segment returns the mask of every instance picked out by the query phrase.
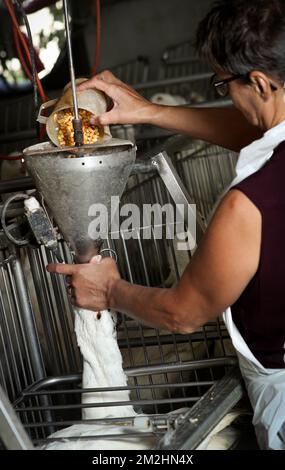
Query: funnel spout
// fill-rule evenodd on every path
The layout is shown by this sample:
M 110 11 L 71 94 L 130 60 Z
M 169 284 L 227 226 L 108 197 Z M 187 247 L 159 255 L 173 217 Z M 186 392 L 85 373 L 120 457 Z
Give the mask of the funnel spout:
M 87 242 L 89 241 L 84 239 L 82 243 L 78 242 L 75 247 L 74 254 L 74 261 L 76 264 L 80 264 L 89 263 L 92 258 L 100 253 L 101 248 L 103 244 L 103 240 L 99 240 L 95 242 Z

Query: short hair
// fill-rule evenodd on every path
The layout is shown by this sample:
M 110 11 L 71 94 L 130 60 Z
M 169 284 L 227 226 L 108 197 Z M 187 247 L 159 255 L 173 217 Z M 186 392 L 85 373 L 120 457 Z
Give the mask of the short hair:
M 215 3 L 212 9 L 200 23 L 197 31 L 196 46 L 200 55 L 214 68 L 220 69 L 233 75 L 238 74 L 245 74 L 254 70 L 259 70 L 282 82 L 285 82 L 285 0 L 222 0 Z

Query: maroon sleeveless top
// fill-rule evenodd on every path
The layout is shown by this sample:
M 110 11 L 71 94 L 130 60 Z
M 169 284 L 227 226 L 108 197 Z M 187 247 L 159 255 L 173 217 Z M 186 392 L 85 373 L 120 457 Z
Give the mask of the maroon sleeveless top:
M 242 191 L 255 205 L 262 214 L 262 240 L 259 266 L 257 272 L 232 308 L 233 320 L 253 354 L 265 368 L 285 368 L 285 140 L 275 150 L 271 159 L 259 170 L 232 188 Z

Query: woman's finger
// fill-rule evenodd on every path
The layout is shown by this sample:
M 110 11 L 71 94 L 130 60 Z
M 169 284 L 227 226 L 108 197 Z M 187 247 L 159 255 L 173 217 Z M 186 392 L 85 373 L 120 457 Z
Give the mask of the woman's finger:
M 105 126 L 113 124 L 116 124 L 115 120 L 116 121 L 114 113 L 111 111 L 102 114 L 98 116 L 95 116 L 91 117 L 90 122 L 93 125 Z

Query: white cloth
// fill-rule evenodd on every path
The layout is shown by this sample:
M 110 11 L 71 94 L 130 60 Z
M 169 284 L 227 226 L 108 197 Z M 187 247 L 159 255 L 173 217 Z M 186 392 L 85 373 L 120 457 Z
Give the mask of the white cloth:
M 255 357 L 250 350 L 234 323 L 232 317 L 231 309 L 229 307 L 224 314 L 224 320 L 232 340 L 234 346 L 237 352 L 241 371 L 245 381 L 250 400 L 254 410 L 253 424 L 254 424 L 259 445 L 263 449 L 285 450 L 285 369 L 266 369 Z M 274 150 L 281 142 L 285 140 L 285 120 L 280 124 L 266 132 L 262 138 L 254 142 L 242 150 L 236 168 L 236 176 L 227 191 L 240 182 L 263 167 L 268 160 L 272 157 Z
M 127 387 L 127 378 L 123 369 L 122 356 L 118 346 L 116 329 L 117 317 L 115 312 L 104 311 L 97 313 L 81 309 L 75 309 L 75 330 L 78 344 L 83 357 L 83 370 L 82 385 L 83 389 L 96 388 Z M 128 402 L 130 399 L 130 394 L 129 390 L 121 391 L 87 393 L 83 394 L 82 399 L 83 404 L 97 403 L 103 406 L 98 407 L 91 407 L 83 408 L 82 417 L 84 420 L 91 419 L 103 419 L 107 417 L 126 417 L 137 416 L 131 405 L 108 407 L 104 407 L 104 403 Z
M 131 399 L 129 390 L 122 391 L 85 392 L 82 397 L 82 403 L 88 406 L 83 408 L 82 417 L 85 423 L 76 425 L 61 430 L 48 437 L 57 440 L 46 445 L 44 450 L 79 450 L 140 449 L 145 450 L 154 445 L 154 438 L 143 439 L 143 432 L 148 431 L 140 424 L 146 421 L 139 418 L 131 405 L 115 406 L 116 402 L 127 402 Z M 118 347 L 116 329 L 117 316 L 114 312 L 104 311 L 98 313 L 81 309 L 75 309 L 75 330 L 79 347 L 83 357 L 83 370 L 82 385 L 83 389 L 127 387 L 127 378 L 123 369 L 121 352 Z M 112 418 L 135 417 L 134 426 L 88 424 L 88 420 Z M 103 438 L 107 434 L 118 436 L 111 440 Z M 122 435 L 129 433 L 130 438 L 122 442 Z M 142 433 L 142 438 L 133 438 L 132 434 Z M 100 405 L 99 407 L 87 407 L 94 403 Z M 103 405 L 111 402 L 115 405 L 111 407 Z M 102 439 L 91 438 L 102 435 Z

